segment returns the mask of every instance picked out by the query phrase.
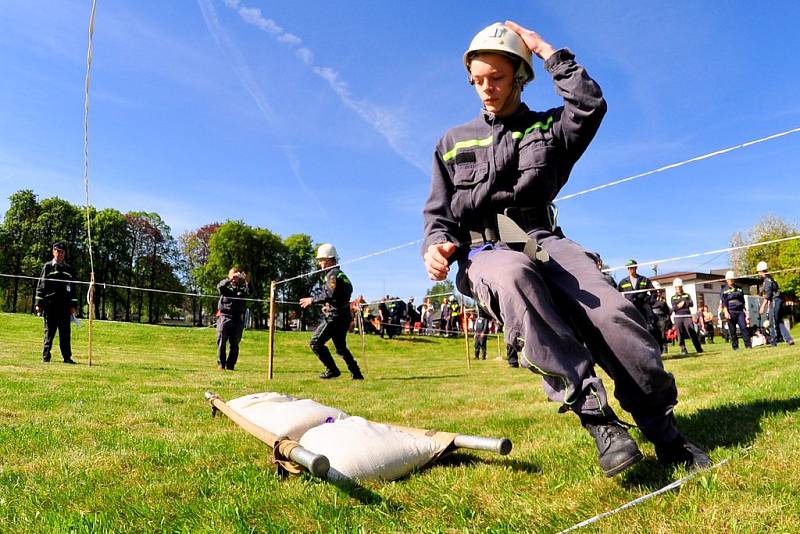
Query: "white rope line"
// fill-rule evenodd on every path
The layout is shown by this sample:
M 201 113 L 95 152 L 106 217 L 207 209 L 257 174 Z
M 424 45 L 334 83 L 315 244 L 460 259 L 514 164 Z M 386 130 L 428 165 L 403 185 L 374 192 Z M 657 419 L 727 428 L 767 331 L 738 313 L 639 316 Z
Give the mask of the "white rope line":
M 557 202 L 573 198 L 596 191 L 645 177 L 651 175 L 676 168 L 695 162 L 707 159 L 740 149 L 781 137 L 794 133 L 800 132 L 800 127 L 798 127 L 768 136 L 723 149 L 698 156 L 679 162 L 667 165 L 656 169 L 614 181 L 570 194 L 558 197 L 553 201 Z
M 679 487 L 695 477 L 699 474 L 707 473 L 718 468 L 727 463 L 731 459 L 727 458 L 719 462 L 704 470 L 695 471 L 686 476 L 671 483 L 655 491 L 635 499 L 615 509 L 602 513 L 559 532 L 558 534 L 564 534 L 592 524 L 606 517 L 610 516 L 637 505 L 650 499 Z
M 609 272 L 630 267 L 638 267 L 664 263 L 715 254 L 750 248 L 783 242 L 798 239 L 800 239 L 800 234 L 793 236 L 777 239 L 737 246 L 680 256 L 662 259 L 636 263 L 631 265 L 623 265 L 602 270 L 602 272 Z
M 397 250 L 422 243 L 422 238 L 417 240 L 392 247 L 342 262 L 340 262 L 328 268 L 314 270 L 306 273 L 275 282 L 276 286 L 287 282 L 306 277 L 338 267 L 350 264 Z
M 46 278 L 50 281 L 87 285 L 93 284 L 108 288 L 127 289 L 140 291 L 178 295 L 200 298 L 211 298 L 215 299 L 220 298 L 220 295 L 214 295 L 158 289 L 156 288 L 146 288 L 116 284 L 106 283 L 98 283 L 68 279 L 64 279 Z M 35 280 L 41 279 L 38 277 L 0 273 L 0 277 Z M 257 302 L 268 302 L 268 299 L 261 299 L 241 297 L 225 297 L 233 300 L 237 300 Z
M 624 294 L 630 294 L 666 290 L 665 285 L 660 289 L 654 288 L 624 291 L 620 293 Z M 707 280 L 701 280 L 684 284 L 684 286 L 688 286 L 695 285 L 699 283 L 709 283 L 724 282 L 727 278 L 722 278 Z M 773 271 L 767 271 L 772 275 L 787 272 L 791 272 L 800 270 L 800 267 L 795 267 Z M 735 280 L 749 278 L 753 278 L 759 275 L 757 273 L 737 276 L 733 278 Z
M 94 281 L 94 269 L 90 213 L 89 178 L 89 109 L 90 95 L 89 91 L 90 85 L 90 77 L 92 61 L 92 52 L 94 25 L 96 8 L 96 0 L 93 0 L 90 18 L 88 33 L 87 66 L 85 80 L 84 130 L 84 163 L 83 178 L 86 201 L 86 219 L 87 237 L 88 241 L 87 246 L 89 255 L 91 279 Z

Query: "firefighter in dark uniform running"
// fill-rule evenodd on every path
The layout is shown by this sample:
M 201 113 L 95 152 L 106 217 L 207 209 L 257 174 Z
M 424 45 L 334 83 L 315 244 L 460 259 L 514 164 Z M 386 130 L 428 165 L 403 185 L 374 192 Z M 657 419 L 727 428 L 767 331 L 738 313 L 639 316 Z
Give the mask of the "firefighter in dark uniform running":
M 77 310 L 77 300 L 71 267 L 65 262 L 66 248 L 63 243 L 59 242 L 54 244 L 52 248 L 53 260 L 48 262 L 44 266 L 37 285 L 35 301 L 36 310 L 42 315 L 44 322 L 44 334 L 42 362 L 49 362 L 51 358 L 51 350 L 56 331 L 58 331 L 60 350 L 64 363 L 71 364 L 77 363 L 72 359 L 70 322 Z
M 430 193 L 424 208 L 424 243 L 422 249 L 427 272 L 434 281 L 446 279 L 452 262 L 458 262 L 457 286 L 463 294 L 475 298 L 483 309 L 504 324 L 507 344 L 521 335 L 525 345 L 519 356 L 523 365 L 542 375 L 549 398 L 576 413 L 597 444 L 599 465 L 607 476 L 615 475 L 643 458 L 640 451 L 607 402 L 605 388 L 593 368 L 597 361 L 615 381 L 615 393 L 623 409 L 629 411 L 646 437 L 654 442 L 659 461 L 701 467 L 712 464 L 706 454 L 678 431 L 673 414 L 678 395 L 673 376 L 664 370 L 660 350 L 636 308 L 608 283 L 582 247 L 565 237 L 556 222 L 552 201 L 568 179 L 571 170 L 593 138 L 607 109 L 600 89 L 568 49 L 555 50 L 538 35 L 511 22 L 493 24 L 477 34 L 464 55 L 464 65 L 484 107 L 477 118 L 447 131 L 434 151 Z M 531 111 L 520 99 L 524 84 L 533 78 L 531 52 L 542 59 L 546 70 L 552 77 L 564 105 L 544 112 Z
M 319 377 L 323 379 L 335 378 L 342 375 L 325 343 L 332 339 L 337 354 L 341 356 L 346 364 L 353 378 L 359 380 L 364 378 L 356 361 L 346 344 L 346 338 L 351 320 L 350 300 L 353 288 L 349 279 L 336 265 L 336 250 L 332 244 L 321 244 L 316 255 L 321 269 L 326 269 L 324 287 L 312 296 L 300 299 L 301 308 L 306 308 L 313 304 L 323 304 L 323 320 L 313 334 L 310 343 L 311 350 L 315 353 L 326 369 Z
M 697 353 L 704 353 L 694 327 L 691 310 L 694 305 L 691 296 L 684 292 L 682 279 L 676 277 L 673 281 L 673 286 L 676 292 L 671 298 L 671 305 L 674 319 L 674 323 L 678 332 L 679 338 L 680 353 L 683 355 L 689 354 L 686 348 L 686 339 L 690 338 Z
M 781 319 L 782 300 L 779 285 L 768 272 L 767 262 L 761 261 L 757 265 L 757 270 L 763 281 L 763 300 L 758 311 L 762 315 L 769 307 L 770 337 L 770 344 L 773 348 L 777 346 L 777 335 L 779 330 L 784 341 L 789 345 L 794 345 L 794 341 L 788 330 Z
M 726 271 L 726 285 L 721 292 L 720 300 L 720 304 L 724 317 L 728 324 L 728 333 L 732 346 L 733 350 L 738 350 L 739 346 L 737 331 L 737 324 L 741 332 L 745 347 L 748 349 L 752 348 L 751 340 L 746 322 L 745 309 L 745 294 L 742 288 L 734 283 L 735 273 L 732 271 Z
M 218 368 L 222 370 L 234 370 L 238 359 L 239 347 L 245 325 L 246 299 L 250 294 L 251 290 L 247 275 L 237 267 L 233 267 L 229 270 L 228 277 L 219 282 L 217 288 L 220 296 L 218 307 L 220 313 L 217 324 Z M 226 357 L 226 346 L 229 342 L 230 348 Z
M 625 296 L 639 311 L 642 315 L 646 323 L 651 334 L 658 342 L 659 336 L 657 329 L 656 319 L 653 313 L 652 307 L 655 301 L 655 291 L 646 291 L 654 289 L 652 282 L 645 276 L 638 275 L 637 270 L 637 261 L 631 258 L 626 264 L 628 272 L 628 276 L 620 281 L 617 287 Z

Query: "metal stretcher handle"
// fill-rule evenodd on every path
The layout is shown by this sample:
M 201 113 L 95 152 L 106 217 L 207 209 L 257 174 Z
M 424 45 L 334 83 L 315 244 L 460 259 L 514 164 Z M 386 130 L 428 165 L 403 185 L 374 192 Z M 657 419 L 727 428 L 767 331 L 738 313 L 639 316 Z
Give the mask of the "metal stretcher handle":
M 506 455 L 510 453 L 513 445 L 510 439 L 506 438 L 494 438 L 477 436 L 463 435 L 457 435 L 453 442 L 456 447 L 461 448 L 477 450 L 482 450 L 495 452 L 501 455 Z

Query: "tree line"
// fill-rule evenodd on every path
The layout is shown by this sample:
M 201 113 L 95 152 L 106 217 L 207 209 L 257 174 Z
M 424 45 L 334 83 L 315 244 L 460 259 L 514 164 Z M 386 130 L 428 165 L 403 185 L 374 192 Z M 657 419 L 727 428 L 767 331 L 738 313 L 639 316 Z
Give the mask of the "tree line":
M 270 281 L 292 277 L 315 269 L 315 245 L 309 235 L 296 234 L 283 238 L 267 229 L 250 226 L 239 220 L 208 224 L 186 232 L 176 238 L 158 213 L 141 211 L 124 213 L 111 208 L 99 210 L 90 207 L 88 211 L 95 273 L 94 315 L 97 319 L 157 323 L 170 319 L 182 322 L 189 316 L 195 325 L 207 324 L 216 307 L 216 298 L 203 298 L 198 295 L 217 295 L 216 284 L 226 276 L 230 267 L 236 265 L 248 273 L 255 299 L 269 299 Z M 38 277 L 44 263 L 52 258 L 51 247 L 54 242 L 63 241 L 67 247 L 67 260 L 72 266 L 75 280 L 88 281 L 91 273 L 86 226 L 87 209 L 56 197 L 41 200 L 30 190 L 20 190 L 9 197 L 9 206 L 0 224 L 0 273 Z M 0 306 L 3 311 L 33 313 L 37 280 L 0 277 Z M 294 302 L 309 294 L 317 278 L 306 277 L 278 286 L 277 299 Z M 253 327 L 266 327 L 268 318 L 268 302 L 254 302 L 250 306 Z M 282 306 L 280 322 L 285 325 L 295 316 L 303 323 L 312 319 L 313 310 L 304 313 L 296 306 Z M 86 285 L 78 284 L 79 314 L 87 314 Z M 182 295 L 168 292 L 189 293 L 199 296 Z M 142 291 L 131 288 L 142 288 L 160 291 Z

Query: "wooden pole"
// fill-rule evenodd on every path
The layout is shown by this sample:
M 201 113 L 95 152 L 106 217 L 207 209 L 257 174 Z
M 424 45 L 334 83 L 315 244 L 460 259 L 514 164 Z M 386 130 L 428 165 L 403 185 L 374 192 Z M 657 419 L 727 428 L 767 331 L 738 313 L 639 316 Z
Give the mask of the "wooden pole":
M 468 322 L 465 305 L 464 304 L 464 298 L 462 294 L 461 299 L 461 305 L 463 321 L 462 320 L 463 325 L 465 344 L 465 349 L 467 364 L 468 369 L 471 369 L 471 361 L 469 347 L 469 341 Z
M 500 342 L 501 336 L 499 330 L 499 323 L 496 322 L 496 331 L 495 333 L 497 338 L 497 342 L 498 358 L 503 358 L 503 354 L 501 348 L 501 340 Z
M 88 304 L 88 366 L 92 367 L 93 345 L 93 337 L 94 301 L 94 272 L 92 272 L 90 276 L 90 283 L 87 296 Z
M 276 282 L 272 280 L 270 287 L 269 323 L 268 363 L 268 379 L 273 380 L 274 343 L 275 325 L 275 302 Z

